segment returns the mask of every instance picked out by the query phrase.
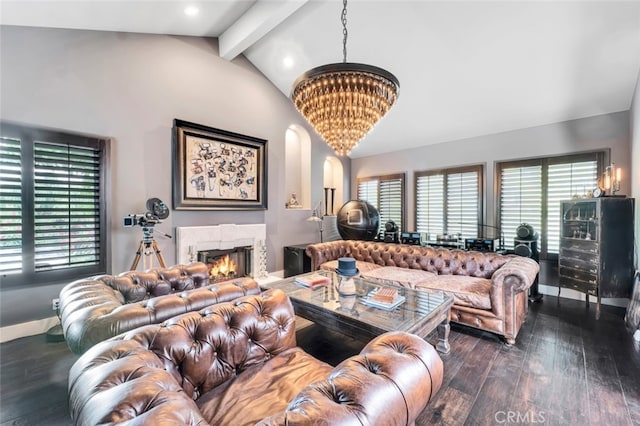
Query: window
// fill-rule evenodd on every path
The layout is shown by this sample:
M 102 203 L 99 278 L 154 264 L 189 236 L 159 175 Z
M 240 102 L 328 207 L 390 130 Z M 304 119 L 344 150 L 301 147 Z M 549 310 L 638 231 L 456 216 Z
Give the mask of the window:
M 391 220 L 395 223 L 401 231 L 404 223 L 404 184 L 405 176 L 403 172 L 402 174 L 361 178 L 357 179 L 358 194 L 357 199 L 366 201 L 372 205 L 378 210 L 380 218 L 380 226 L 379 231 L 383 231 L 385 223 Z
M 96 273 L 104 273 L 106 269 L 106 217 L 104 203 L 105 187 L 106 141 L 99 139 L 2 123 L 0 135 L 0 274 L 3 286 L 46 283 L 57 280 L 71 279 Z
M 604 151 L 585 154 L 509 162 L 497 163 L 497 175 L 499 191 L 498 212 L 500 227 L 504 235 L 506 249 L 512 249 L 516 230 L 519 224 L 528 222 L 540 234 L 539 249 L 541 259 L 555 259 L 559 250 L 560 222 L 560 201 L 570 199 L 574 196 L 581 196 L 594 188 L 603 169 L 604 159 Z
M 477 238 L 482 231 L 478 227 L 483 224 L 482 215 L 482 185 L 483 167 L 479 165 L 469 167 L 427 171 L 416 173 L 416 231 L 428 233 L 431 240 L 435 239 L 437 234 L 461 234 L 463 238 Z

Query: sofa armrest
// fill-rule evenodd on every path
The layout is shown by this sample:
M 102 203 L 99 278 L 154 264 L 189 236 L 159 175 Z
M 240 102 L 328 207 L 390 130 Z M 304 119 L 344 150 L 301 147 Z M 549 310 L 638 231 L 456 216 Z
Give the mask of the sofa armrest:
M 498 286 L 499 288 L 509 287 L 515 293 L 527 290 L 533 283 L 539 271 L 539 264 L 532 259 L 515 255 L 514 257 L 494 272 L 491 279 L 494 287 Z
M 418 336 L 402 332 L 388 332 L 374 339 L 356 356 L 349 358 L 338 365 L 327 379 L 307 386 L 292 401 L 285 412 L 263 420 L 259 425 L 302 425 L 317 424 L 318 419 L 322 419 L 323 424 L 368 424 L 403 425 L 414 424 L 415 420 L 433 396 L 441 387 L 443 379 L 443 362 L 433 347 Z
M 345 240 L 339 240 L 335 241 L 313 244 L 307 246 L 305 251 L 311 260 L 311 267 L 312 271 L 318 270 L 323 263 L 333 260 L 337 260 L 338 258 L 348 256 L 349 254 L 349 243 Z

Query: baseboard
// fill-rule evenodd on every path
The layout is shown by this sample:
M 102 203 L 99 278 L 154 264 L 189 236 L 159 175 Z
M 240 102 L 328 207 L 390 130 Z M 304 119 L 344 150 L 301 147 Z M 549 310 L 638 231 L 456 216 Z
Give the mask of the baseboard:
M 626 308 L 628 305 L 630 300 L 626 298 L 603 298 L 600 302 L 604 305 Z M 586 294 L 570 289 L 562 288 L 560 297 L 577 300 L 585 301 Z M 558 287 L 539 284 L 538 290 L 542 295 L 558 296 Z M 590 295 L 590 301 L 595 301 L 595 297 Z
M 2 343 L 17 339 L 22 337 L 26 337 L 46 333 L 50 328 L 59 324 L 59 318 L 54 316 L 49 318 L 12 325 L 0 328 L 0 343 Z

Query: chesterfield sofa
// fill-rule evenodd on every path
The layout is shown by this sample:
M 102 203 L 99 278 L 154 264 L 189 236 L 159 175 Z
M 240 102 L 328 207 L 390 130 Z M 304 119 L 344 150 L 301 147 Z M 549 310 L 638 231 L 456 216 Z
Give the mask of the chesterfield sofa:
M 60 292 L 60 317 L 65 339 L 70 349 L 77 354 L 81 354 L 98 342 L 144 325 L 159 323 L 177 315 L 198 310 L 216 303 L 231 301 L 239 297 L 260 292 L 258 284 L 252 278 L 241 278 L 220 282 L 210 285 L 208 269 L 204 263 L 197 262 L 187 265 L 178 265 L 167 268 L 159 268 L 146 271 L 129 271 L 116 276 L 104 275 L 78 280 L 66 285 Z
M 81 356 L 71 368 L 69 376 L 69 405 L 72 419 L 78 426 L 123 424 L 132 425 L 313 425 L 411 425 L 441 386 L 443 378 L 443 363 L 433 346 L 416 336 L 400 332 L 385 333 L 367 344 L 359 355 L 347 359 L 334 368 L 296 347 L 295 316 L 290 300 L 281 290 L 273 289 L 258 295 L 248 296 L 176 317 L 161 324 L 148 325 L 97 344 Z
M 306 253 L 310 257 L 312 270 L 323 269 L 334 270 L 337 266 L 337 259 L 341 257 L 354 257 L 361 277 L 394 285 L 447 293 L 455 299 L 450 316 L 451 321 L 495 333 L 504 337 L 508 346 L 513 344 L 528 312 L 528 289 L 533 283 L 539 271 L 539 265 L 532 259 L 511 255 L 500 255 L 496 253 L 445 249 L 388 243 L 348 240 L 340 240 L 306 246 Z

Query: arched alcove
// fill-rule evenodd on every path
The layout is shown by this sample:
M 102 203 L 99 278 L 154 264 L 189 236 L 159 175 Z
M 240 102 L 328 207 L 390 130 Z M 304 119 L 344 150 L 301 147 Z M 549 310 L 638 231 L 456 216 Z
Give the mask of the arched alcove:
M 329 156 L 324 160 L 323 177 L 323 186 L 327 195 L 322 194 L 325 198 L 325 214 L 331 215 L 335 215 L 337 211 L 344 203 L 344 187 L 343 183 L 344 179 L 343 168 L 341 161 L 337 158 L 333 156 Z
M 285 141 L 285 197 L 288 208 L 300 208 L 309 209 L 311 202 L 310 186 L 311 176 L 310 174 L 311 142 L 308 132 L 303 128 L 296 125 L 292 125 L 286 130 Z M 299 205 L 288 205 L 294 193 Z

